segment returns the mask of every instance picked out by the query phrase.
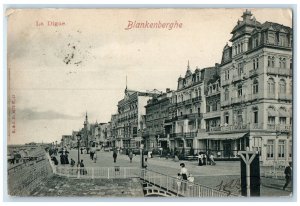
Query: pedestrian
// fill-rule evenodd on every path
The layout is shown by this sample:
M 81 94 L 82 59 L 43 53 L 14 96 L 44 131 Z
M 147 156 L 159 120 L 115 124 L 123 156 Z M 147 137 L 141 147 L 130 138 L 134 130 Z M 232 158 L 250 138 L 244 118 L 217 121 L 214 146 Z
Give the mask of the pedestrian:
M 207 157 L 206 153 L 203 153 L 203 165 L 207 165 Z
M 87 173 L 84 167 L 83 159 L 82 161 L 81 159 L 80 166 L 80 173 L 81 175 L 85 175 Z
M 147 169 L 147 157 L 145 157 L 143 163 L 143 168 L 146 169 Z
M 215 163 L 213 154 L 210 154 L 209 158 L 210 160 L 211 165 L 216 165 L 216 163 Z
M 75 163 L 75 162 L 71 157 L 71 167 L 74 167 Z
M 188 172 L 187 168 L 186 168 L 184 163 L 180 163 L 181 168 L 180 173 L 182 177 L 183 182 L 182 186 L 184 191 L 186 190 L 186 184 L 188 176 Z
M 128 155 L 130 160 L 130 163 L 132 163 L 133 154 L 132 150 L 130 150 Z
M 96 163 L 97 159 L 97 153 L 95 152 L 93 156 L 94 160 L 94 163 Z
M 284 187 L 283 185 L 283 190 L 285 190 L 287 186 L 291 183 L 292 179 L 292 162 L 289 162 L 289 164 L 285 169 L 284 174 L 285 172 L 285 177 L 286 181 Z
M 81 149 L 81 154 L 83 154 L 83 148 L 81 146 L 81 148 L 80 151 Z
M 177 186 L 177 197 L 178 195 L 178 194 L 181 189 L 182 177 L 180 173 L 178 173 L 177 178 L 177 182 L 176 180 Z
M 198 165 L 201 166 L 203 165 L 203 156 L 201 152 L 199 152 L 198 159 Z
M 114 149 L 113 155 L 114 163 L 116 163 L 117 155 L 116 149 L 115 151 Z

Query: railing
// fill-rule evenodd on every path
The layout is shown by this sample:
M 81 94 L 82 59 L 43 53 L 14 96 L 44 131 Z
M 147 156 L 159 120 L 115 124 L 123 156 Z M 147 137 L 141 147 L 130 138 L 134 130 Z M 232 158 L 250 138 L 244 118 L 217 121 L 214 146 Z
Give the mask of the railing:
M 272 67 L 268 67 L 267 69 L 267 73 L 269 74 L 273 74 L 287 76 L 292 76 L 292 70 L 288 68 L 284 68 Z
M 221 113 L 221 112 L 219 109 L 218 111 L 214 111 L 205 113 L 203 114 L 203 118 L 206 119 L 218 117 L 220 117 Z
M 95 179 L 99 178 L 106 179 L 117 179 L 130 178 L 139 177 L 139 168 L 125 167 L 116 166 L 114 167 L 86 167 L 80 168 L 76 167 L 64 166 L 57 166 L 56 169 L 55 174 L 59 175 L 60 176 L 64 176 L 74 178 L 82 178 Z
M 256 76 L 258 75 L 258 70 L 256 69 L 254 70 L 250 70 L 249 73 L 249 77 Z
M 217 127 L 209 127 L 206 131 L 208 132 L 221 131 L 221 127 L 219 126 L 215 126 Z
M 233 79 L 232 80 L 233 82 L 240 81 L 249 77 L 248 76 L 246 73 L 241 73 L 243 74 L 233 75 Z
M 141 174 L 140 178 L 146 182 L 151 184 L 168 192 L 170 192 L 174 194 L 177 194 L 177 196 L 196 197 L 219 197 L 238 196 L 238 195 L 221 191 L 216 190 L 205 186 L 182 180 L 163 174 L 149 170 L 141 170 Z
M 249 94 L 248 96 L 248 100 L 255 100 L 259 99 L 259 94 L 258 93 L 256 94 Z
M 220 89 L 213 89 L 212 91 L 208 91 L 208 93 L 206 95 L 207 97 L 215 95 L 220 94 Z
M 278 95 L 278 99 L 287 100 L 291 100 L 292 99 L 292 95 L 291 94 L 279 93 Z
M 180 133 L 174 133 L 170 134 L 170 137 L 185 138 L 192 138 L 197 136 L 198 132 L 196 131 L 191 131 L 193 132 L 189 132 L 183 133 L 184 132 Z
M 247 96 L 245 95 L 241 95 L 243 96 L 235 97 L 231 98 L 231 104 L 239 103 L 247 101 Z
M 231 84 L 231 80 L 229 79 L 223 79 L 221 85 L 224 86 Z

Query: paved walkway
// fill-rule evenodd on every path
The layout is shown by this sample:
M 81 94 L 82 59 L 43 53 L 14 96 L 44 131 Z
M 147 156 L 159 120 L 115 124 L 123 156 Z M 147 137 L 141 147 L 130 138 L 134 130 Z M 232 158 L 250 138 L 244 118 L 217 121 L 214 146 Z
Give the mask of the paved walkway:
M 239 193 L 240 187 L 239 188 L 240 174 L 240 162 L 236 161 L 218 161 L 216 166 L 198 166 L 197 161 L 185 161 L 175 162 L 171 159 L 169 159 L 154 157 L 156 158 L 149 158 L 147 164 L 149 169 L 167 175 L 176 177 L 178 172 L 180 171 L 179 163 L 184 162 L 188 170 L 195 178 L 195 183 L 203 185 L 208 186 L 215 189 L 224 189 L 224 186 L 232 192 L 235 193 Z M 130 164 L 128 156 L 120 154 L 118 155 L 116 164 L 113 161 L 112 152 L 97 151 L 97 162 L 95 163 L 91 160 L 89 154 L 80 154 L 80 159 L 83 159 L 84 163 L 86 167 L 111 167 L 115 166 L 128 167 L 140 167 L 140 156 L 138 155 L 133 157 L 133 162 Z M 284 180 L 281 179 L 267 178 L 262 177 L 261 192 L 261 196 L 289 196 L 291 192 L 291 187 L 289 187 L 284 191 L 281 189 L 284 184 Z M 77 163 L 77 150 L 70 150 L 69 157 L 74 159 Z

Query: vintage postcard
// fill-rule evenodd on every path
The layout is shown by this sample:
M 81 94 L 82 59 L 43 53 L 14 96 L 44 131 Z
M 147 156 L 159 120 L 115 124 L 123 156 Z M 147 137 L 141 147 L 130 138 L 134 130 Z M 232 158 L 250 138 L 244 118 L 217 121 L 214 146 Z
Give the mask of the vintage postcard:
M 12 197 L 101 197 L 121 197 L 140 198 L 155 197 L 178 198 L 205 198 L 278 197 L 286 197 L 286 201 L 293 197 L 293 126 L 293 8 L 216 8 L 106 9 L 7 9 L 7 113 L 7 196 Z

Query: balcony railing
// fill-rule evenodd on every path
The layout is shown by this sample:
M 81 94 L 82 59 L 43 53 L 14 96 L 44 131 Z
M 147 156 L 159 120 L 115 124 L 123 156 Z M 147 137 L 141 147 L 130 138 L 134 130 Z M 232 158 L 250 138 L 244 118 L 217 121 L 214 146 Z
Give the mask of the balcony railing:
M 231 100 L 231 104 L 239 103 L 247 101 L 247 96 L 245 95 L 244 95 L 237 97 L 233 97 Z
M 216 111 L 215 111 L 204 113 L 203 116 L 204 119 L 208 119 L 218 117 L 220 117 L 221 113 L 220 114 L 220 110 Z
M 284 68 L 272 67 L 268 67 L 267 69 L 267 73 L 270 74 L 280 75 L 287 76 L 292 76 L 292 70 L 288 68 Z
M 270 74 L 278 74 L 278 68 L 272 67 L 267 67 L 267 73 Z
M 278 99 L 285 100 L 292 100 L 292 95 L 291 94 L 287 94 L 279 93 L 278 95 Z
M 194 102 L 201 101 L 202 100 L 202 96 L 199 96 L 192 99 L 193 104 Z
M 233 75 L 233 77 L 232 81 L 235 82 L 240 81 L 249 77 L 248 76 L 246 73 L 243 73 L 238 75 Z
M 253 123 L 250 123 L 252 124 L 241 124 L 233 125 L 221 126 L 221 131 L 230 131 L 247 130 L 267 130 L 276 131 L 287 132 L 292 130 L 292 125 L 287 125 L 277 124 L 279 125 L 273 124 Z
M 217 127 L 210 127 L 205 131 L 208 132 L 221 131 L 221 127 L 219 126 L 215 126 Z
M 258 70 L 256 69 L 254 70 L 250 70 L 249 73 L 249 77 L 256 76 L 258 75 Z
M 223 80 L 221 85 L 224 86 L 231 84 L 231 80 L 229 79 L 225 79 Z
M 259 94 L 257 93 L 255 94 L 249 94 L 248 96 L 248 100 L 258 100 L 259 98 Z
M 214 89 L 216 90 L 208 91 L 206 95 L 207 97 L 215 95 L 220 94 L 220 90 L 219 89 L 217 90 L 218 89 Z
M 198 133 L 197 131 L 192 131 L 194 132 L 189 132 L 183 133 L 185 132 L 179 133 L 172 133 L 171 132 L 170 137 L 177 138 L 192 138 L 196 137 Z

